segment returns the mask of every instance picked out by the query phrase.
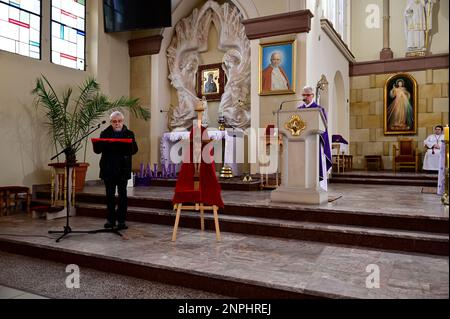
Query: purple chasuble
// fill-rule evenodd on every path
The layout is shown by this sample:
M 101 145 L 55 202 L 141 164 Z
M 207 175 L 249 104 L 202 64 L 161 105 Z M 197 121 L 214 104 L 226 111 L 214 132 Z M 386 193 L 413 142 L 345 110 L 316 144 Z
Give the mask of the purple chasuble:
M 323 150 L 326 161 L 326 166 L 327 172 L 325 172 L 326 175 L 332 166 L 331 154 L 331 150 L 329 140 L 328 134 L 328 130 L 327 128 L 325 132 L 321 134 L 320 143 L 322 146 L 322 148 L 319 148 L 319 180 L 323 180 L 324 173 L 322 170 L 322 155 L 321 153 L 323 148 Z M 319 105 L 317 105 L 314 101 L 308 108 L 305 104 L 297 107 L 298 109 L 313 108 L 319 108 L 327 124 L 327 115 L 325 109 Z

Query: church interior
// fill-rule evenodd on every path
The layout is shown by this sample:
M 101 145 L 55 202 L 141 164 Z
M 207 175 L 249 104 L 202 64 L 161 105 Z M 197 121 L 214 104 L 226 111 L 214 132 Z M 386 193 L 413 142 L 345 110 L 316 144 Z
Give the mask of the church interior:
M 0 126 L 0 282 L 0 298 L 210 299 L 225 298 L 278 299 L 449 299 L 449 0 L 171 0 L 142 2 L 73 0 L 0 0 L 0 114 L 4 120 Z M 121 180 L 127 202 L 123 204 L 118 185 L 117 202 L 126 219 L 107 225 L 115 211 L 115 186 L 109 201 L 105 148 L 118 153 L 130 163 L 131 173 Z M 129 150 L 136 141 L 138 152 Z M 126 129 L 132 136 L 119 135 Z

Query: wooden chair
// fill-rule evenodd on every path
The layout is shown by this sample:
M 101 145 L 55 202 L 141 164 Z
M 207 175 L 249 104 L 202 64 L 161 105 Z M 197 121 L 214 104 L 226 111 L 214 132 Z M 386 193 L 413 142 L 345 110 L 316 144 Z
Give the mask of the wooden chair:
M 348 171 L 352 171 L 353 169 L 353 156 L 351 155 L 344 155 L 344 168 Z
M 418 172 L 419 155 L 413 143 L 413 139 L 400 139 L 398 142 L 398 147 L 394 143 L 393 148 L 393 172 L 396 173 L 397 169 L 404 168 L 414 168 L 416 173 Z
M 345 166 L 346 162 L 345 161 L 345 156 L 343 151 L 341 155 L 340 148 L 340 144 L 338 143 L 332 143 L 332 156 L 333 172 L 335 167 L 337 171 L 339 174 L 341 169 L 343 173 L 345 170 Z M 336 150 L 336 155 L 333 154 L 333 150 Z

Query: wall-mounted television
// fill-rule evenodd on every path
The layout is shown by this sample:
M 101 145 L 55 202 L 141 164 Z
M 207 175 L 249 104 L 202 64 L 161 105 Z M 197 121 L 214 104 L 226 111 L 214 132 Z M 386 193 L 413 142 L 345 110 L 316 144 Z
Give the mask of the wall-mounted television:
M 104 29 L 106 33 L 115 32 L 133 31 L 138 30 L 171 27 L 171 0 L 153 0 L 149 1 L 135 0 L 103 0 L 104 24 Z

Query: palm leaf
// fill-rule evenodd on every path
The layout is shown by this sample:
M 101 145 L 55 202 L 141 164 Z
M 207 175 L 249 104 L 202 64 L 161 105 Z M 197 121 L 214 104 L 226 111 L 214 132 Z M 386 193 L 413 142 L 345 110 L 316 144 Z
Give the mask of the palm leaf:
M 76 114 L 79 106 L 84 104 L 86 103 L 96 95 L 99 91 L 99 85 L 95 80 L 94 78 L 88 78 L 83 84 L 82 86 L 79 86 L 80 94 L 78 98 L 75 103 L 75 108 L 73 112 Z
M 139 106 L 139 100 L 125 97 L 121 97 L 115 100 L 111 101 L 105 95 L 100 92 L 100 87 L 94 78 L 89 78 L 78 87 L 79 95 L 73 102 L 72 98 L 73 92 L 72 87 L 63 92 L 60 99 L 46 77 L 43 75 L 36 80 L 36 85 L 32 92 L 37 98 L 37 106 L 41 106 L 45 109 L 46 121 L 52 136 L 56 150 L 58 145 L 64 149 L 72 149 L 75 153 L 82 148 L 81 139 L 88 134 L 92 126 L 96 124 L 109 111 L 123 108 L 128 109 L 137 117 L 146 120 L 150 119 L 150 111 Z

